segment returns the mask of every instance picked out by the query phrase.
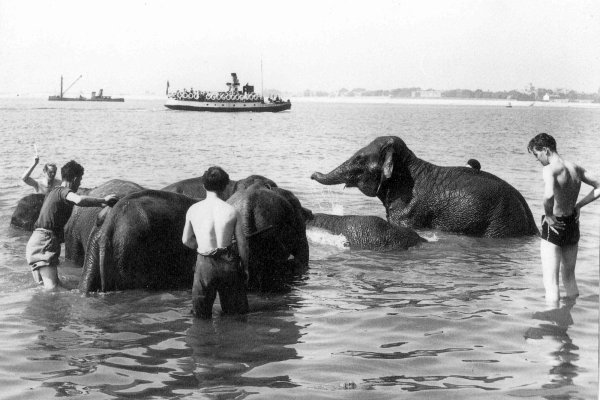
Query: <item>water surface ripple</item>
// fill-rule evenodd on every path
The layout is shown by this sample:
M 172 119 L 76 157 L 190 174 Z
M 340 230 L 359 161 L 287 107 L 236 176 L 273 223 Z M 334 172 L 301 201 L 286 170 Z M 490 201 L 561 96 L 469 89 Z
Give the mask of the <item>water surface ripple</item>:
M 332 243 L 311 240 L 311 268 L 284 294 L 250 295 L 251 313 L 241 318 L 216 315 L 210 322 L 191 318 L 191 291 L 154 292 L 139 290 L 84 296 L 75 292 L 48 294 L 34 286 L 23 255 L 28 234 L 8 227 L 17 200 L 31 191 L 18 181 L 32 159 L 34 142 L 44 162 L 76 159 L 85 166 L 83 186 L 93 187 L 113 178 L 129 179 L 149 188 L 160 188 L 175 181 L 199 175 L 210 165 L 223 165 L 235 180 L 251 174 L 264 174 L 295 193 L 305 206 L 317 212 L 386 215 L 377 200 L 363 196 L 355 189 L 320 186 L 308 178 L 313 171 L 327 172 L 379 135 L 399 135 L 418 156 L 439 165 L 464 165 L 468 158 L 477 158 L 483 167 L 519 189 L 539 221 L 542 191 L 540 167 L 525 148 L 532 135 L 546 130 L 558 139 L 560 153 L 600 174 L 600 161 L 597 156 L 600 108 L 552 107 L 505 107 L 497 105 L 443 105 L 379 103 L 294 102 L 293 111 L 279 114 L 214 114 L 167 111 L 160 101 L 133 100 L 120 104 L 53 104 L 37 99 L 0 99 L 0 148 L 0 281 L 4 289 L 0 297 L 0 399 L 68 397 L 90 399 L 133 398 L 196 399 L 332 399 L 336 398 L 385 399 L 410 398 L 435 399 L 523 398 L 578 399 L 596 398 L 598 391 L 598 236 L 600 229 L 600 204 L 585 207 L 581 220 L 582 237 L 577 272 L 581 296 L 574 304 L 562 303 L 559 310 L 544 311 L 538 238 L 489 240 L 424 230 L 418 233 L 433 240 L 404 252 L 353 251 Z M 69 287 L 76 287 L 81 270 L 64 261 L 59 272 Z

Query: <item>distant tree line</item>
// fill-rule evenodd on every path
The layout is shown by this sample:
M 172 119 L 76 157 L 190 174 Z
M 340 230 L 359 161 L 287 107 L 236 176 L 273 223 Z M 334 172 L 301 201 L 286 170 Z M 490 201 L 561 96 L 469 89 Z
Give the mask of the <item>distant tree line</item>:
M 479 89 L 474 90 L 466 89 L 456 89 L 441 91 L 441 97 L 446 98 L 479 99 L 509 99 L 525 101 L 532 101 L 548 99 L 553 100 L 559 99 L 570 101 L 589 101 L 600 102 L 600 89 L 598 93 L 589 93 L 579 92 L 572 90 L 555 90 L 543 88 L 532 88 L 522 91 L 517 90 L 503 91 L 486 91 Z M 415 92 L 418 92 L 424 89 L 418 87 L 409 87 L 387 90 L 369 90 L 362 88 L 356 88 L 351 90 L 343 88 L 334 93 L 322 91 L 305 90 L 302 94 L 306 97 L 329 97 L 336 96 L 343 97 L 370 96 L 385 97 L 408 98 L 413 97 Z

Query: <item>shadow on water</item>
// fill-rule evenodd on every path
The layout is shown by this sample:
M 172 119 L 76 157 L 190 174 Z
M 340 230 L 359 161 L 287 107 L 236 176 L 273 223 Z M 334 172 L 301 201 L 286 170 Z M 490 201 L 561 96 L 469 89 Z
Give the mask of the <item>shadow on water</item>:
M 293 346 L 299 341 L 301 327 L 295 323 L 291 310 L 296 300 L 291 296 L 250 297 L 251 313 L 245 316 L 223 316 L 216 313 L 212 320 L 194 319 L 189 313 L 191 303 L 189 291 L 159 293 L 142 291 L 131 291 L 84 297 L 76 292 L 48 293 L 40 291 L 34 294 L 21 316 L 37 327 L 37 336 L 27 347 L 35 355 L 28 357 L 29 371 L 34 371 L 23 379 L 41 382 L 42 390 L 54 390 L 56 396 L 87 394 L 98 392 L 121 398 L 173 397 L 181 390 L 197 390 L 223 398 L 238 398 L 246 396 L 238 386 L 255 387 L 288 388 L 296 386 L 287 375 L 246 378 L 243 374 L 263 364 L 299 358 Z

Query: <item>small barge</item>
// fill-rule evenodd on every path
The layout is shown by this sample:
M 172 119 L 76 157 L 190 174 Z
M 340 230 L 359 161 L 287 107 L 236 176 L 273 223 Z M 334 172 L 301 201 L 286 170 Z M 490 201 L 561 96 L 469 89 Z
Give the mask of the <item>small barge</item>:
M 49 96 L 48 101 L 85 101 L 108 102 L 124 102 L 124 98 L 114 98 L 110 96 L 103 96 L 103 89 L 99 89 L 98 95 L 97 93 L 92 91 L 90 99 L 83 96 L 75 97 L 65 97 L 64 94 L 83 76 L 79 76 L 67 89 L 63 91 L 63 78 L 61 75 L 60 95 Z

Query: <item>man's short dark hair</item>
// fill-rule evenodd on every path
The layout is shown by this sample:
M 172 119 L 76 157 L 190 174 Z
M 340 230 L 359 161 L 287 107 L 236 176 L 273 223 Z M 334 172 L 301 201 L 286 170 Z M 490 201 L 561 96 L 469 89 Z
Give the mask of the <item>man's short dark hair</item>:
M 83 176 L 84 172 L 84 168 L 80 164 L 73 160 L 71 160 L 64 165 L 61 169 L 61 178 L 66 181 L 72 182 L 78 177 Z
M 203 183 L 206 190 L 213 192 L 220 192 L 224 190 L 227 186 L 230 180 L 228 174 L 221 168 L 217 166 L 213 166 L 206 170 L 203 176 Z
M 475 159 L 469 159 L 467 162 L 467 164 L 471 167 L 476 170 L 480 170 L 481 169 L 481 165 L 479 161 Z
M 529 143 L 527 148 L 530 153 L 534 150 L 541 151 L 545 147 L 552 151 L 552 152 L 556 152 L 556 142 L 554 138 L 550 135 L 546 133 L 540 133 L 533 138 Z

